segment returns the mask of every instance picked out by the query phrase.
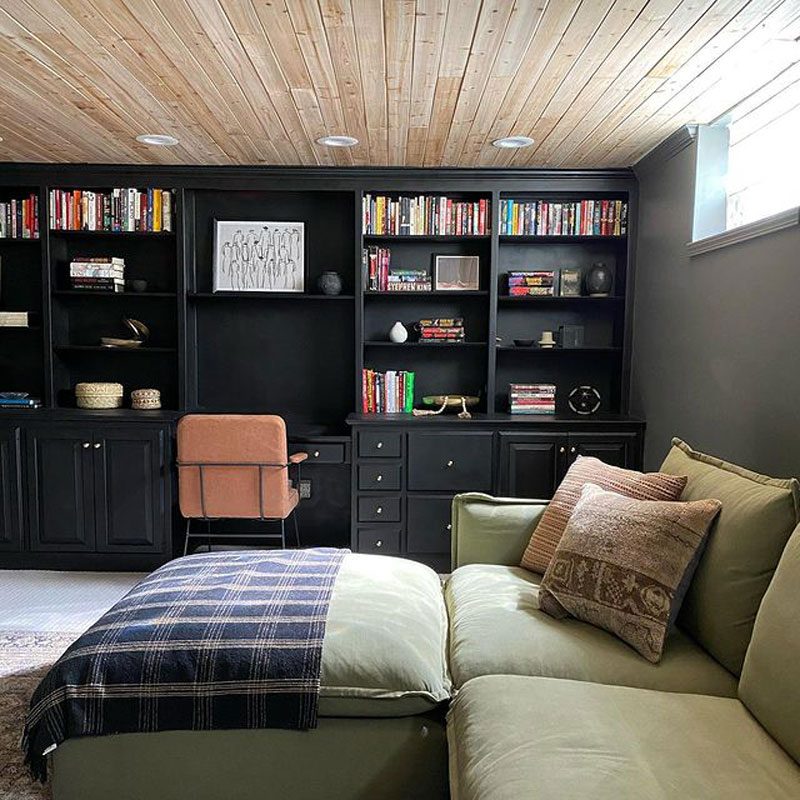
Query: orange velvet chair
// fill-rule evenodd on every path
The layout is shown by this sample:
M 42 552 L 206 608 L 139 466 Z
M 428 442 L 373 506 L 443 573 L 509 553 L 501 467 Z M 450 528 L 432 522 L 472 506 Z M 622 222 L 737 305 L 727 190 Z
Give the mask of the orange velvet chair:
M 202 537 L 210 540 L 216 538 L 248 538 L 254 534 L 191 533 L 191 520 L 211 521 L 221 519 L 245 519 L 280 521 L 280 533 L 262 535 L 268 538 L 280 538 L 282 548 L 286 547 L 285 524 L 289 517 L 293 517 L 297 546 L 300 542 L 295 509 L 299 501 L 300 464 L 307 458 L 306 452 L 287 456 L 287 438 L 284 420 L 280 416 L 227 414 L 213 415 L 190 414 L 180 418 L 177 428 L 177 444 L 180 512 L 187 520 L 184 556 L 188 551 L 190 537 Z M 289 471 L 292 466 L 296 467 L 295 486 L 291 481 Z

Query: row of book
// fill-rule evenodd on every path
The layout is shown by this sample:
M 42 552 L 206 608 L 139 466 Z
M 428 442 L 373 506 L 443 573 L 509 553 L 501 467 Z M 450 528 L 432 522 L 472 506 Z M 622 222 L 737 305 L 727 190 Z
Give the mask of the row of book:
M 50 190 L 50 228 L 54 230 L 121 232 L 171 232 L 173 228 L 173 196 L 170 190 L 155 188 L 143 190 L 132 188 L 115 188 L 109 192 Z
M 628 203 L 624 201 L 609 199 L 590 199 L 572 202 L 528 201 L 509 200 L 500 201 L 500 235 L 573 236 L 621 236 L 627 234 Z
M 555 402 L 556 386 L 548 383 L 511 383 L 509 387 L 510 409 L 510 414 L 547 415 L 555 415 Z
M 30 327 L 30 314 L 26 311 L 0 311 L 0 327 Z
M 365 194 L 362 200 L 362 227 L 365 235 L 457 235 L 464 236 L 488 234 L 490 229 L 489 202 L 486 198 L 475 201 L 463 201 L 443 196 L 424 195 L 391 197 L 390 196 Z
M 28 198 L 14 199 L 0 203 L 0 238 L 11 238 L 34 239 L 39 237 L 38 212 L 38 196 L 32 192 Z
M 511 271 L 507 273 L 508 287 L 508 295 L 513 296 L 555 296 L 555 272 L 551 270 L 539 270 L 537 271 Z
M 411 413 L 413 409 L 415 373 L 406 371 L 393 371 L 379 372 L 369 369 L 362 369 L 362 412 L 367 413 Z
M 463 318 L 432 318 L 432 319 L 420 319 L 417 325 L 419 333 L 419 341 L 426 343 L 457 342 L 463 342 L 465 339 L 465 330 Z
M 402 269 L 391 266 L 391 253 L 389 249 L 375 246 L 371 246 L 363 249 L 362 254 L 362 266 L 364 274 L 364 282 L 368 291 L 395 291 L 402 292 L 425 291 L 430 292 L 432 288 L 430 273 L 425 269 Z
M 125 262 L 123 258 L 117 257 L 79 257 L 69 263 L 69 285 L 71 289 L 120 293 L 124 291 Z

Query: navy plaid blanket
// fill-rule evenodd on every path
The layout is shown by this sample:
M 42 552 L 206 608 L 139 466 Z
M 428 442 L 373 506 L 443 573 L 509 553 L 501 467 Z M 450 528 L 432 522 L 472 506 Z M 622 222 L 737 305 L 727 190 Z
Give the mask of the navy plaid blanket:
M 40 684 L 32 698 L 22 741 L 32 773 L 43 781 L 47 777 L 46 753 L 70 737 L 136 732 L 261 728 L 306 729 L 316 727 L 323 638 L 333 585 L 347 550 L 321 548 L 295 551 L 209 553 L 180 558 L 160 568 L 137 585 L 67 649 Z

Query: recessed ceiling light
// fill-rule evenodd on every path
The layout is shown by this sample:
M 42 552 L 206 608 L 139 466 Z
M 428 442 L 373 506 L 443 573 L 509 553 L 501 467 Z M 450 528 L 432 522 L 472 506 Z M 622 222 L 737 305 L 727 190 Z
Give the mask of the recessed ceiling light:
M 508 137 L 500 138 L 493 141 L 492 145 L 498 148 L 505 149 L 523 148 L 531 145 L 534 143 L 534 139 L 526 136 L 510 136 Z
M 144 144 L 156 146 L 174 146 L 178 144 L 179 140 L 173 136 L 165 134 L 144 134 L 136 136 L 136 140 Z
M 321 137 L 316 140 L 317 143 L 325 146 L 334 147 L 353 147 L 359 143 L 357 138 L 346 135 L 327 135 Z

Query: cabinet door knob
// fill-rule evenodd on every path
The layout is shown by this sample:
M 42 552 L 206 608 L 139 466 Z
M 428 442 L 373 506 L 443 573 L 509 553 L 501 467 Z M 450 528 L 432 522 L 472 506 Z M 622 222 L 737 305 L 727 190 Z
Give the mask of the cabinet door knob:
M 316 450 L 315 452 L 314 450 L 313 457 L 315 458 L 319 458 L 320 454 L 320 451 Z
M 381 539 L 377 540 L 375 544 L 376 548 L 381 548 L 383 543 Z
M 376 509 L 376 513 L 377 515 L 381 515 L 383 513 L 383 509 L 382 506 L 378 506 Z
M 376 482 L 381 482 L 383 478 L 382 474 L 378 474 L 376 477 Z
M 90 448 L 91 444 L 90 442 L 84 442 L 82 445 L 83 448 L 86 449 Z
M 570 448 L 570 452 L 571 454 L 575 454 L 576 452 L 576 446 L 575 448 L 574 446 Z
M 561 446 L 559 449 L 559 453 L 563 454 L 566 452 L 566 448 L 565 446 Z
M 376 444 L 376 449 L 382 449 L 383 445 L 383 443 L 382 441 L 378 441 Z
M 452 468 L 454 465 L 454 461 L 451 459 L 446 462 L 446 467 L 448 468 Z
M 449 534 L 451 532 L 452 528 L 452 524 L 447 524 L 446 526 L 446 530 Z
M 96 450 L 101 448 L 102 444 L 98 442 L 93 444 L 93 446 Z

